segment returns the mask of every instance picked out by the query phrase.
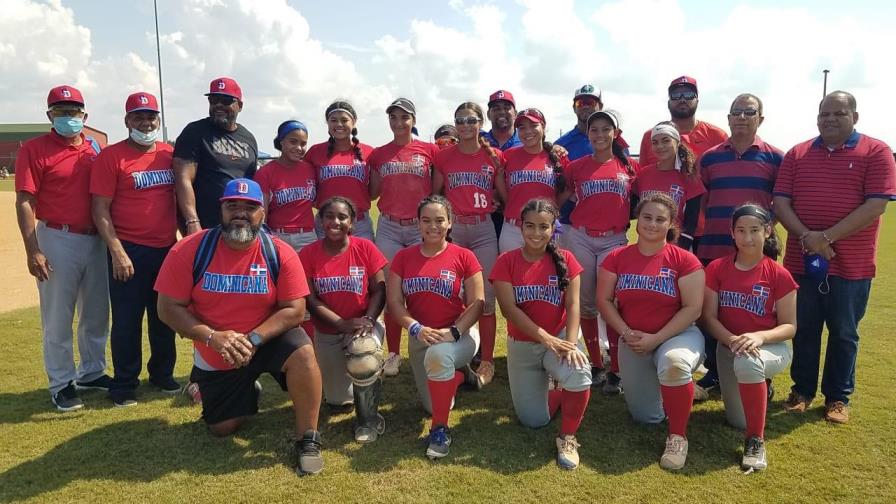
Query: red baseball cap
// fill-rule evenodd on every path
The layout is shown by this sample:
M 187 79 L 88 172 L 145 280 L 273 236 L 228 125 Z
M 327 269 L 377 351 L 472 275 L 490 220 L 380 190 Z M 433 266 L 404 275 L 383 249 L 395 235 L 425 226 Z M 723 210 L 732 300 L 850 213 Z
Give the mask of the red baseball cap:
M 160 112 L 157 100 L 155 96 L 149 93 L 141 92 L 131 94 L 127 99 L 125 106 L 126 113 L 138 111 L 145 111 Z
M 509 91 L 503 90 L 499 90 L 490 95 L 488 103 L 489 108 L 495 101 L 504 101 L 509 102 L 515 109 L 515 101 L 513 95 Z
M 209 91 L 205 96 L 214 95 L 214 94 L 230 96 L 242 102 L 242 94 L 240 86 L 238 85 L 236 81 L 228 77 L 220 77 L 211 81 Z
M 518 112 L 517 116 L 514 122 L 514 126 L 518 126 L 524 118 L 534 123 L 540 123 L 543 127 L 547 124 L 544 116 L 542 112 L 535 108 L 528 108 Z
M 47 106 L 49 107 L 57 103 L 64 102 L 70 102 L 79 104 L 84 106 L 84 100 L 80 91 L 72 86 L 64 85 L 63 85 L 52 88 L 49 92 L 47 100 Z
M 671 90 L 676 87 L 681 86 L 689 86 L 693 88 L 696 93 L 698 89 L 697 84 L 697 80 L 692 77 L 688 76 L 682 76 L 673 80 L 670 84 L 668 89 Z

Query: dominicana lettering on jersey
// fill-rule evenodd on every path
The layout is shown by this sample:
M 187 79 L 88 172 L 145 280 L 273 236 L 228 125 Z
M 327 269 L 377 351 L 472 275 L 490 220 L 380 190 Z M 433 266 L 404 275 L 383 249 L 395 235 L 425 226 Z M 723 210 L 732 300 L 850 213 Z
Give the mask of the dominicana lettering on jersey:
M 534 301 L 542 301 L 556 306 L 560 306 L 562 301 L 562 293 L 557 286 L 547 285 L 522 285 L 518 286 L 513 286 L 515 299 L 516 304 Z
M 304 200 L 313 201 L 316 197 L 315 183 L 311 180 L 308 180 L 305 187 L 290 187 L 277 190 L 272 193 L 273 198 L 276 203 L 281 206 L 300 200 Z
M 677 290 L 676 271 L 666 267 L 661 267 L 660 272 L 657 276 L 624 273 L 618 276 L 615 291 L 630 290 L 643 290 L 655 292 L 672 297 L 677 297 Z
M 201 289 L 208 292 L 235 294 L 269 294 L 267 270 L 263 264 L 251 264 L 249 275 L 212 273 L 207 271 L 204 273 L 202 282 Z
M 395 161 L 390 161 L 383 164 L 379 167 L 380 176 L 384 177 L 407 174 L 414 175 L 420 177 L 424 177 L 428 175 L 427 171 L 426 160 L 422 156 L 416 155 L 409 162 Z
M 617 194 L 624 198 L 626 197 L 629 177 L 623 174 L 618 174 L 615 179 L 608 179 L 586 180 L 580 184 L 577 191 L 580 201 L 585 198 L 593 196 L 602 193 L 612 193 Z
M 336 276 L 332 277 L 326 277 L 316 278 L 313 280 L 316 292 L 319 294 L 325 294 L 337 292 L 349 292 L 360 296 L 363 292 L 363 288 L 365 281 L 364 276 Z
M 513 188 L 517 185 L 527 183 L 539 183 L 553 188 L 555 181 L 555 175 L 553 171 L 548 169 L 543 170 L 521 170 L 512 172 L 508 174 L 508 178 L 509 188 Z
M 174 174 L 172 169 L 165 169 L 163 170 L 154 170 L 134 172 L 130 174 L 134 182 L 134 186 L 136 190 L 142 190 L 162 185 L 174 185 Z
M 402 288 L 403 292 L 406 296 L 418 293 L 428 292 L 450 299 L 453 293 L 455 278 L 447 278 L 443 274 L 440 278 L 429 277 L 413 277 L 402 280 Z
M 354 178 L 362 182 L 366 181 L 367 175 L 365 165 L 360 163 L 349 165 L 327 165 L 321 166 L 318 175 L 320 181 L 341 177 L 347 177 Z
M 683 187 L 676 184 L 672 184 L 669 191 L 651 190 L 641 192 L 640 199 L 646 199 L 653 195 L 662 194 L 669 196 L 672 198 L 676 206 L 681 206 L 683 196 L 685 195 L 685 191 Z
M 473 186 L 486 191 L 490 191 L 493 187 L 492 180 L 493 171 L 485 171 L 485 166 L 482 172 L 455 172 L 447 174 L 448 187 L 452 189 L 463 186 Z
M 718 295 L 720 307 L 724 307 L 741 309 L 761 317 L 766 314 L 766 304 L 770 295 L 770 288 L 757 284 L 753 284 L 751 294 L 731 291 L 719 291 Z

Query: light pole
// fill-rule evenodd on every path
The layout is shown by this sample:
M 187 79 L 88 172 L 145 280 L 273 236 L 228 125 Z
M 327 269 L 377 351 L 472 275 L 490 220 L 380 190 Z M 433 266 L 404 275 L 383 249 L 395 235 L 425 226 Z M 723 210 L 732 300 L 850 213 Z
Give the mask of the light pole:
M 163 85 L 161 60 L 160 51 L 160 40 L 158 20 L 157 0 L 153 0 L 154 7 L 155 29 L 157 48 L 157 60 L 160 96 L 161 122 L 163 141 L 167 143 L 168 139 L 167 134 L 167 128 L 165 122 L 164 87 Z
M 828 75 L 830 71 L 828 69 L 824 69 L 823 72 L 824 76 L 823 89 L 823 94 L 822 98 L 824 98 L 827 94 L 827 83 Z

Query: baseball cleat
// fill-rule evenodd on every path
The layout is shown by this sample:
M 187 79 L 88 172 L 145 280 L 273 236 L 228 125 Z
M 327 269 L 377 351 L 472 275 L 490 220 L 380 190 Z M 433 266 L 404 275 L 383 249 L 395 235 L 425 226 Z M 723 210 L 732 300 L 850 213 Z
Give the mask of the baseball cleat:
M 441 425 L 435 427 L 431 430 L 428 438 L 429 442 L 426 452 L 426 456 L 433 460 L 442 458 L 448 455 L 451 442 L 450 432 L 446 426 Z
M 610 396 L 618 395 L 622 393 L 621 378 L 616 374 L 612 372 L 608 372 L 606 375 L 606 379 L 601 389 L 603 394 Z
M 298 466 L 296 472 L 301 476 L 317 474 L 321 472 L 324 465 L 324 461 L 321 452 L 322 441 L 320 433 L 314 430 L 307 430 L 301 439 L 295 442 L 295 447 L 298 454 Z
M 766 453 L 763 439 L 757 436 L 752 436 L 745 440 L 743 457 L 742 458 L 741 467 L 746 470 L 752 469 L 755 471 L 766 469 L 767 465 Z
M 591 370 L 592 378 L 592 382 L 591 387 L 596 388 L 601 387 L 607 380 L 607 372 L 605 368 L 601 367 L 596 367 L 592 366 Z
M 671 433 L 667 438 L 664 452 L 660 460 L 660 466 L 667 470 L 679 470 L 683 468 L 685 464 L 688 452 L 688 441 L 685 437 Z
M 577 468 L 579 464 L 579 455 L 577 450 L 580 446 L 577 441 L 574 435 L 559 436 L 555 439 L 557 448 L 557 462 L 560 468 L 570 470 Z
M 399 374 L 400 367 L 402 359 L 401 355 L 393 352 L 389 352 L 384 363 L 383 368 L 383 374 L 388 377 L 392 377 Z
M 481 383 L 480 388 L 491 383 L 494 377 L 495 367 L 493 362 L 484 360 L 480 364 L 477 370 L 478 379 Z

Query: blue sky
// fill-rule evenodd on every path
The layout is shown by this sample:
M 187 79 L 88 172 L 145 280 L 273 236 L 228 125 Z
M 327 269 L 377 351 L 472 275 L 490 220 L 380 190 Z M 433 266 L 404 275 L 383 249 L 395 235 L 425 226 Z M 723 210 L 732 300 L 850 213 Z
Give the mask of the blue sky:
M 888 100 L 896 72 L 889 63 L 896 40 L 889 25 L 896 16 L 896 6 L 880 2 L 790 1 L 712 2 L 661 0 L 570 1 L 556 0 L 410 2 L 403 0 L 376 2 L 256 0 L 159 0 L 159 9 L 168 132 L 174 138 L 185 123 L 205 114 L 202 95 L 210 80 L 223 74 L 235 77 L 245 89 L 246 107 L 240 118 L 268 151 L 273 129 L 283 119 L 298 118 L 310 124 L 313 141 L 324 141 L 322 110 L 337 96 L 352 100 L 359 111 L 362 140 L 377 146 L 391 139 L 382 109 L 396 96 L 406 95 L 418 104 L 418 125 L 424 136 L 450 117 L 455 105 L 470 98 L 484 104 L 489 93 L 501 87 L 513 91 L 520 106 L 537 106 L 545 111 L 551 136 L 572 127 L 571 94 L 576 87 L 589 82 L 603 88 L 606 106 L 621 110 L 627 136 L 633 139 L 667 114 L 663 93 L 670 79 L 682 74 L 693 74 L 701 84 L 700 118 L 724 126 L 726 107 L 738 92 L 754 92 L 766 100 L 766 122 L 759 134 L 784 149 L 814 134 L 814 109 L 821 94 L 821 69 L 831 68 L 829 88 L 853 90 L 859 98 L 860 130 L 893 143 L 896 135 L 889 123 Z M 0 69 L 7 78 L 0 82 L 0 106 L 4 122 L 41 122 L 47 88 L 63 82 L 81 86 L 89 103 L 92 124 L 116 139 L 125 138 L 120 112 L 125 95 L 137 89 L 158 92 L 152 0 L 0 0 L 5 16 L 0 21 Z

